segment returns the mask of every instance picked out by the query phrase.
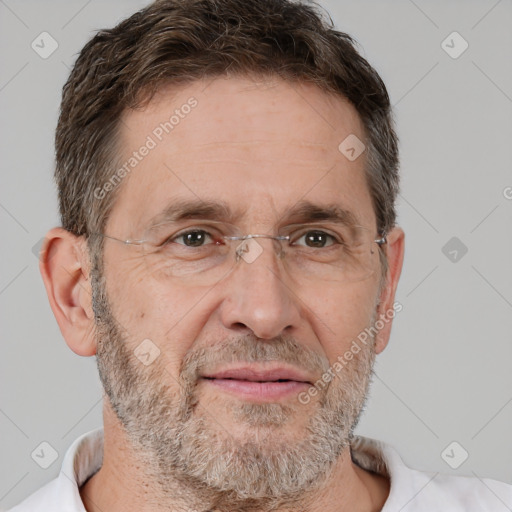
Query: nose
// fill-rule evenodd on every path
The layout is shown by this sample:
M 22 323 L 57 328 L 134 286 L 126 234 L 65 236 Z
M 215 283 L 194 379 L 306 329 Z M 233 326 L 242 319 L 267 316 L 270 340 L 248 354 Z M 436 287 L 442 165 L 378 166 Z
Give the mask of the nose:
M 249 329 L 258 337 L 264 339 L 270 339 L 298 327 L 301 316 L 300 311 L 301 302 L 285 273 L 283 265 L 279 261 L 280 245 L 277 241 L 267 238 L 247 239 L 239 252 L 239 259 L 234 268 L 224 283 L 224 291 L 225 297 L 221 305 L 220 317 L 223 324 L 227 329 L 240 331 Z

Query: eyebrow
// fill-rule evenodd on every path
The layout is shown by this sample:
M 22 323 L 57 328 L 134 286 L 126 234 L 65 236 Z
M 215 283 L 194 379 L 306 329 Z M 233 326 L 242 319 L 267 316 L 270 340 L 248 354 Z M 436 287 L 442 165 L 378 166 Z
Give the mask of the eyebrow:
M 224 201 L 194 199 L 190 200 L 180 199 L 172 200 L 165 209 L 150 219 L 149 224 L 149 229 L 153 229 L 163 223 L 197 219 L 227 222 L 234 224 L 245 216 L 245 209 L 241 208 L 233 209 Z M 360 225 L 358 217 L 352 212 L 335 203 L 320 205 L 307 200 L 301 200 L 286 211 L 279 219 L 277 223 L 282 224 L 322 221 L 350 226 Z

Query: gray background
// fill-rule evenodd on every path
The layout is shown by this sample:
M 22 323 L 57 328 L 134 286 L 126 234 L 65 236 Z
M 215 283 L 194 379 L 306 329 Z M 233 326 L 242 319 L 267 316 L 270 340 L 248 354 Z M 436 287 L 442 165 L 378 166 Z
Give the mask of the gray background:
M 407 464 L 418 469 L 499 479 L 512 484 L 512 339 L 512 235 L 512 155 L 512 2 L 508 0 L 451 1 L 331 1 L 322 2 L 339 28 L 355 36 L 369 61 L 377 68 L 387 85 L 396 111 L 402 158 L 402 192 L 399 198 L 399 223 L 406 231 L 406 258 L 397 297 L 404 309 L 397 315 L 389 347 L 378 357 L 370 401 L 356 433 L 391 442 Z M 57 475 L 66 449 L 81 434 L 101 425 L 101 390 L 94 359 L 78 357 L 67 348 L 49 306 L 33 249 L 49 228 L 58 224 L 56 194 L 52 180 L 53 140 L 61 89 L 77 53 L 96 28 L 109 27 L 144 5 L 145 1 L 26 1 L 0 0 L 0 32 L 1 50 L 0 87 L 1 129 L 0 222 L 2 239 L 0 289 L 2 337 L 0 416 L 0 508 L 8 508 Z M 45 471 L 29 455 L 44 440 L 58 451 L 60 457 Z M 30 46 L 42 31 L 48 31 L 60 46 L 48 59 L 42 59 Z M 455 30 L 470 44 L 467 50 L 455 60 L 446 53 L 440 43 Z M 467 460 L 454 470 L 441 457 L 444 449 L 455 440 L 470 454 Z M 460 41 L 447 39 L 454 52 L 461 48 Z M 461 459 L 461 447 L 455 447 L 451 460 Z M 457 237 L 454 247 L 443 248 L 452 237 Z M 497 510 L 506 509 L 497 496 Z M 462 257 L 461 243 L 469 250 Z

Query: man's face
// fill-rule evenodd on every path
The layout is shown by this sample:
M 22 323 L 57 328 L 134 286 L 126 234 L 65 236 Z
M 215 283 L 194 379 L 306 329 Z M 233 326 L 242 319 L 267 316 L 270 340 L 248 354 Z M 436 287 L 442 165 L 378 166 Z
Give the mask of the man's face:
M 286 383 L 276 392 L 266 392 L 259 383 L 246 392 L 231 387 L 235 380 L 205 378 L 222 370 L 250 366 L 261 371 L 283 367 L 298 371 L 304 380 L 314 383 L 346 352 L 354 338 L 374 321 L 381 269 L 362 280 L 344 283 L 290 274 L 275 250 L 277 241 L 257 239 L 262 251 L 251 263 L 242 259 L 221 279 L 213 283 L 204 273 L 175 276 L 143 246 L 129 246 L 105 238 L 104 259 L 104 290 L 97 283 L 94 292 L 100 374 L 111 403 L 135 449 L 164 487 L 166 475 L 178 476 L 186 483 L 202 482 L 240 498 L 269 497 L 292 493 L 316 486 L 346 446 L 365 400 L 375 353 L 372 342 L 362 348 L 340 373 L 305 404 L 297 398 L 310 384 Z M 276 234 L 287 218 L 288 211 L 303 200 L 321 207 L 334 204 L 348 211 L 377 238 L 376 222 L 364 173 L 364 156 L 351 162 L 337 147 L 351 133 L 364 140 L 363 128 L 355 109 L 342 99 L 330 97 L 312 85 L 299 85 L 277 80 L 267 85 L 242 77 L 194 83 L 179 89 L 162 89 L 145 109 L 126 112 L 121 125 L 121 161 L 126 161 L 150 138 L 156 143 L 126 176 L 104 233 L 123 240 L 146 238 L 151 219 L 171 205 L 183 200 L 222 202 L 237 214 L 233 221 L 243 233 Z M 154 131 L 178 109 L 180 119 L 169 133 Z M 208 225 L 208 221 L 187 220 L 184 227 Z M 192 97 L 198 102 L 192 109 L 180 109 Z

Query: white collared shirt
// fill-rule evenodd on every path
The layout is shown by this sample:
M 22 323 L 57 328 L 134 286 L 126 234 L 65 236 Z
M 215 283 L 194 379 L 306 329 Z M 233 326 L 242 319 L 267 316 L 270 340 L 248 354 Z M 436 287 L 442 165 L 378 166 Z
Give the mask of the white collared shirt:
M 351 446 L 352 460 L 362 468 L 390 478 L 390 494 L 381 512 L 510 512 L 512 508 L 512 485 L 490 479 L 456 476 L 413 470 L 406 466 L 395 449 L 386 443 L 362 436 L 356 436 Z M 86 480 L 101 468 L 103 457 L 103 428 L 99 428 L 81 436 L 75 440 L 65 454 L 60 474 L 8 512 L 86 512 L 78 489 Z

